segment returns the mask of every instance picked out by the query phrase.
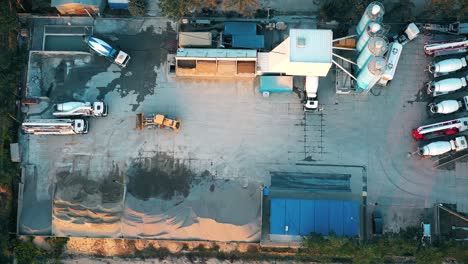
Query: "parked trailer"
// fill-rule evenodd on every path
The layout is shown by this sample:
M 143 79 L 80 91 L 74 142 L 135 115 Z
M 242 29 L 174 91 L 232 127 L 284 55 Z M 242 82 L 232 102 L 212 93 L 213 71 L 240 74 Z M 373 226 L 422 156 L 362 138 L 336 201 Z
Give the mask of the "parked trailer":
M 467 52 L 468 48 L 468 40 L 464 39 L 460 40 L 455 40 L 438 42 L 430 43 L 426 43 L 424 46 L 424 51 L 426 55 L 440 56 L 445 55 L 461 53 Z
M 88 36 L 83 36 L 83 39 L 87 44 L 90 48 L 100 55 L 105 57 L 109 59 L 113 62 L 122 67 L 126 67 L 131 57 L 126 53 L 120 50 L 116 49 L 112 47 L 107 43 L 100 39 L 94 37 Z
M 468 96 L 464 96 L 463 98 L 456 100 L 445 100 L 438 103 L 430 103 L 428 106 L 432 114 L 448 114 L 456 112 L 461 110 L 468 111 Z
M 446 25 L 434 24 L 424 24 L 422 28 L 428 31 L 436 31 L 445 33 L 458 35 L 461 34 L 468 34 L 468 23 L 463 23 L 457 22 Z
M 444 79 L 437 81 L 432 81 L 427 84 L 427 93 L 432 96 L 434 97 L 447 94 L 461 89 L 467 86 L 467 81 L 468 75 L 467 77 L 457 78 L 450 78 Z
M 63 135 L 84 134 L 88 134 L 88 121 L 83 119 L 27 119 L 22 124 L 22 129 L 26 134 L 43 135 Z
M 451 152 L 458 152 L 464 150 L 468 148 L 467 143 L 465 136 L 461 136 L 448 141 L 441 141 L 433 142 L 424 146 L 419 148 L 417 152 L 418 155 L 423 156 L 437 156 L 445 154 Z
M 427 139 L 448 135 L 452 135 L 468 130 L 468 117 L 461 118 L 442 122 L 422 126 L 416 129 L 412 129 L 412 135 L 414 139 L 418 140 L 422 140 Z
M 432 63 L 428 65 L 428 71 L 434 75 L 434 77 L 445 75 L 450 73 L 455 72 L 464 68 L 467 67 L 467 58 L 468 56 L 464 57 L 448 59 L 437 62 L 432 62 Z
M 62 116 L 60 117 L 68 116 L 99 117 L 107 116 L 108 112 L 108 107 L 104 102 L 98 101 L 93 103 L 87 102 L 68 102 L 55 105 L 54 110 L 55 108 L 54 116 Z

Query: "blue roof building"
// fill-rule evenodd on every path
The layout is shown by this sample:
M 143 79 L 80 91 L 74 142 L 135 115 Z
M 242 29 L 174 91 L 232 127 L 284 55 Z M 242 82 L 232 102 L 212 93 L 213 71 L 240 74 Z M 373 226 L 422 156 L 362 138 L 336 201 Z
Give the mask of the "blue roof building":
M 270 224 L 270 235 L 306 236 L 313 232 L 318 234 L 327 235 L 333 232 L 337 235 L 351 237 L 359 235 L 360 213 L 359 203 L 355 201 L 323 200 L 309 200 L 287 199 L 276 199 L 271 199 Z
M 256 35 L 257 30 L 256 29 L 256 23 L 244 22 L 225 22 L 224 25 L 224 34 L 227 35 Z

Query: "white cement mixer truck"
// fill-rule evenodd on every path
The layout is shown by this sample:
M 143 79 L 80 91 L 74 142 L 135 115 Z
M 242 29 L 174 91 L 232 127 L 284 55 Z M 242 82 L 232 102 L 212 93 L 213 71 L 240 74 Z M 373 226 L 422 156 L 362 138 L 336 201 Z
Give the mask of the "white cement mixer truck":
M 438 141 L 430 143 L 418 149 L 417 154 L 421 156 L 428 156 L 426 157 L 437 156 L 442 155 L 451 152 L 458 152 L 464 150 L 468 148 L 467 143 L 465 136 L 461 136 L 448 141 Z
M 438 103 L 430 103 L 428 106 L 432 114 L 447 114 L 454 113 L 461 110 L 468 111 L 468 96 L 464 96 L 463 98 L 456 100 L 445 100 Z
M 448 74 L 462 69 L 466 67 L 467 67 L 467 57 L 456 58 L 448 59 L 437 62 L 432 62 L 432 63 L 428 65 L 428 69 L 430 73 L 431 73 L 436 77 Z
M 94 117 L 100 117 L 107 116 L 108 112 L 108 108 L 106 104 L 101 101 L 91 103 L 89 102 L 69 102 L 58 104 L 54 107 L 55 111 L 52 115 L 61 117 L 70 116 Z
M 427 93 L 432 96 L 434 97 L 446 94 L 457 91 L 458 90 L 467 86 L 467 77 L 464 77 L 460 78 L 450 78 L 444 79 L 437 81 L 432 81 L 427 84 Z

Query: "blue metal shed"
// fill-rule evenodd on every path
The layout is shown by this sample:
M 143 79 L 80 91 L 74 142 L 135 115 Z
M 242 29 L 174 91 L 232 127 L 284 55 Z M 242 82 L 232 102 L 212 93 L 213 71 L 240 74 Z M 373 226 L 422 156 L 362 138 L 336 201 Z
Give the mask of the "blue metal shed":
M 355 201 L 319 200 L 278 199 L 271 199 L 270 226 L 270 233 L 278 235 L 306 236 L 313 232 L 318 234 L 327 235 L 332 231 L 339 236 L 357 236 L 359 233 L 359 203 Z
M 286 92 L 291 93 L 293 90 L 293 77 L 291 76 L 260 76 L 260 80 L 259 91 L 260 93 L 267 92 L 274 93 L 272 92 L 280 93 L 284 93 Z
M 233 35 L 232 38 L 232 47 L 235 48 L 246 48 L 259 49 L 263 49 L 264 47 L 264 36 L 262 35 Z
M 256 23 L 242 22 L 226 22 L 224 25 L 224 34 L 227 35 L 256 35 Z
M 111 9 L 128 9 L 128 4 L 129 0 L 108 0 L 108 4 Z

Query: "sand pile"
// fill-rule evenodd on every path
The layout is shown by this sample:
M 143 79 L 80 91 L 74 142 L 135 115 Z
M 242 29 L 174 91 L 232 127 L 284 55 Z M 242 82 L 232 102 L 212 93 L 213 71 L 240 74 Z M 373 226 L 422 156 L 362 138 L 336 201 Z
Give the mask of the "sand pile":
M 126 185 L 122 184 L 123 178 L 117 167 L 103 180 L 88 173 L 83 174 L 64 172 L 57 174 L 58 183 L 53 201 L 52 233 L 59 236 L 147 238 L 193 240 L 240 241 L 250 242 L 259 241 L 261 229 L 261 189 L 259 183 L 242 184 L 238 182 L 222 180 L 215 180 L 207 173 L 195 174 L 183 162 L 163 154 L 147 159 L 138 159 L 125 172 Z
M 260 240 L 261 222 L 261 198 L 260 185 L 251 183 L 245 189 L 238 182 L 224 181 L 204 181 L 192 187 L 189 195 L 185 198 L 178 196 L 170 200 L 165 200 L 157 198 L 152 198 L 145 200 L 139 200 L 130 194 L 126 195 L 125 211 L 122 217 L 122 232 L 125 237 L 158 238 L 163 239 L 200 240 L 233 241 L 256 241 Z
M 120 220 L 122 211 L 123 191 L 123 186 L 112 181 L 112 177 L 108 177 L 104 181 L 96 182 L 85 178 L 79 175 L 70 175 L 60 182 L 60 186 L 55 194 L 53 202 L 53 221 L 52 230 L 55 235 L 60 236 L 80 236 L 103 237 L 118 237 L 120 233 Z

